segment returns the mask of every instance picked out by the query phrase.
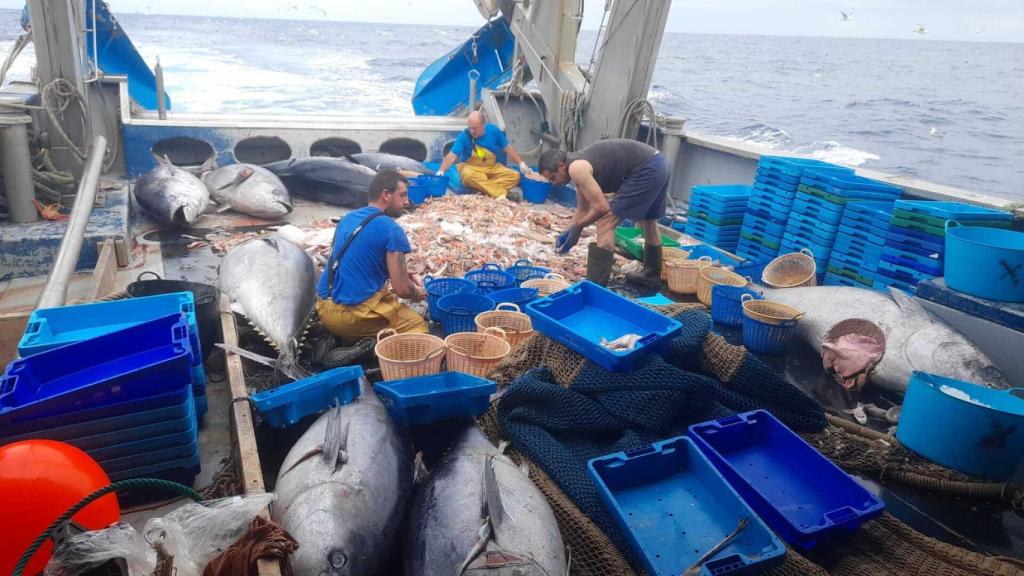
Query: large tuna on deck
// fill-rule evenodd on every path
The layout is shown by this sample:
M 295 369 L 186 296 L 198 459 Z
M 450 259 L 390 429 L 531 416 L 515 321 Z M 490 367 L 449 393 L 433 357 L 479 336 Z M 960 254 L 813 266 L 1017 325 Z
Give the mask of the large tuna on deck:
M 300 247 L 280 237 L 274 236 L 250 240 L 239 245 L 226 254 L 220 267 L 220 289 L 232 299 L 234 308 L 245 316 L 268 340 L 278 351 L 288 367 L 294 365 L 298 350 L 306 325 L 312 314 L 316 300 L 315 285 L 317 274 L 312 260 Z
M 407 440 L 394 425 L 373 390 L 364 380 L 361 395 L 352 403 L 333 409 L 316 420 L 291 449 L 283 461 L 275 486 L 279 499 L 273 504 L 272 515 L 301 545 L 290 561 L 297 575 L 328 576 L 359 576 L 382 573 L 381 568 L 400 527 L 412 489 L 413 477 L 412 454 Z
M 224 209 L 229 208 L 233 210 L 260 218 L 275 219 L 289 214 L 292 210 L 292 203 L 287 189 L 281 180 L 275 174 L 260 166 L 240 163 L 226 166 L 206 172 L 202 175 L 202 181 L 208 186 L 211 196 Z
M 364 206 L 368 203 L 368 190 L 376 171 L 346 159 L 327 157 L 313 157 L 286 160 L 265 164 L 265 168 L 280 177 L 292 195 L 296 195 L 312 200 L 345 207 L 356 208 Z
M 556 520 L 544 497 L 525 473 L 491 444 L 475 424 L 466 428 L 452 450 L 419 491 L 409 522 L 405 559 L 405 575 L 410 576 L 491 575 L 496 576 L 559 576 L 567 573 L 562 540 Z
M 205 210 L 209 201 L 209 192 L 206 185 L 193 174 L 172 164 L 167 158 L 153 155 L 157 162 L 157 166 L 137 179 L 133 189 L 134 195 L 140 206 L 160 223 L 173 226 L 191 226 Z
M 384 169 L 400 170 L 425 174 L 432 174 L 433 172 L 422 163 L 404 156 L 381 152 L 364 152 L 353 154 L 349 157 L 356 162 L 362 165 L 377 171 Z

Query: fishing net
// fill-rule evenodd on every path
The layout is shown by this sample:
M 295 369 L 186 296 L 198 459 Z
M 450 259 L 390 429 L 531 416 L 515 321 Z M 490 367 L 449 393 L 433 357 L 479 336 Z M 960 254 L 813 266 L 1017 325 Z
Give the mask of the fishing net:
M 811 560 L 791 549 L 783 565 L 769 573 L 776 576 L 816 575 L 911 574 L 950 576 L 977 574 L 1024 576 L 1019 563 L 970 552 L 923 536 L 887 514 L 881 519 L 865 524 L 835 558 Z M 1010 490 L 1006 486 L 979 482 L 923 460 L 888 439 L 888 445 L 879 441 L 884 435 L 828 415 L 828 426 L 810 406 L 817 405 L 798 390 L 781 387 L 785 400 L 767 408 L 797 430 L 827 456 L 849 471 L 874 471 L 884 480 L 910 481 L 929 488 L 928 482 L 944 482 L 951 491 L 969 485 L 983 498 Z M 518 463 L 527 465 L 531 479 L 545 495 L 557 519 L 571 559 L 571 575 L 636 574 L 623 551 L 630 555 L 629 546 L 617 546 L 609 534 L 619 538 L 616 527 L 604 531 L 594 519 L 592 509 L 585 513 L 574 499 L 532 459 L 516 447 L 515 439 L 502 429 L 498 417 L 499 397 L 479 421 L 491 441 L 514 440 L 507 454 Z M 710 401 L 696 393 L 692 396 L 706 401 L 704 416 L 715 412 L 726 403 L 757 405 L 769 391 L 755 389 L 764 377 L 774 386 L 780 378 L 740 347 L 731 345 L 718 335 L 707 331 L 695 345 L 694 339 L 702 336 L 700 327 L 671 346 L 664 356 L 692 370 L 693 389 L 699 392 L 708 380 L 715 389 L 715 399 Z M 533 380 L 543 381 L 541 390 L 557 399 L 552 384 L 567 388 L 582 378 L 590 378 L 600 370 L 580 355 L 542 335 L 535 335 L 511 354 L 490 374 L 505 394 L 512 383 L 538 367 L 545 367 L 530 374 L 531 388 L 539 388 Z M 656 308 L 671 317 L 704 307 L 696 304 L 678 304 Z M 642 365 L 652 373 L 669 370 L 674 364 L 657 362 Z M 690 315 L 688 325 L 698 318 Z

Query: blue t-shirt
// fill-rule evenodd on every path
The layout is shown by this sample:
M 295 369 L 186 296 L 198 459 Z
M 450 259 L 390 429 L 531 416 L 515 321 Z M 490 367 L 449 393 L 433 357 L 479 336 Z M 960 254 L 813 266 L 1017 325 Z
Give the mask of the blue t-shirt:
M 388 252 L 411 253 L 411 247 L 405 232 L 392 217 L 380 216 L 373 219 L 354 239 L 343 256 L 337 270 L 332 297 L 334 302 L 344 305 L 359 305 L 382 288 L 389 277 L 386 258 Z M 377 207 L 367 206 L 349 213 L 343 218 L 337 227 L 331 257 L 332 261 L 353 231 L 371 214 L 381 211 Z M 319 298 L 327 298 L 328 273 L 326 269 L 318 281 L 317 290 Z
M 486 122 L 483 135 L 476 140 L 476 144 L 494 153 L 499 163 L 504 163 L 506 158 L 504 150 L 509 144 L 504 132 L 495 125 Z M 450 151 L 457 156 L 460 162 L 468 160 L 473 150 L 473 142 L 468 129 L 464 129 L 455 140 Z

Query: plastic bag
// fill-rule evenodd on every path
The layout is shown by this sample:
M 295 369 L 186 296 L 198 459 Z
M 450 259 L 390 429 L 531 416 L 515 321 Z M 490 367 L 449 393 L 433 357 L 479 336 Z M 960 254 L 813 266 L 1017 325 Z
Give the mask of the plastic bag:
M 155 554 L 139 533 L 130 525 L 124 522 L 119 522 L 103 530 L 82 532 L 71 537 L 61 546 L 55 549 L 44 571 L 45 576 L 77 576 L 94 569 L 115 558 L 122 558 L 126 559 L 130 576 L 141 576 L 151 574 L 155 567 Z
M 162 538 L 166 551 L 173 556 L 177 576 L 200 576 L 206 565 L 230 546 L 244 533 L 255 516 L 275 499 L 275 495 L 271 493 L 232 497 L 209 501 L 204 504 L 190 503 L 178 508 L 161 518 L 155 518 L 148 521 L 143 532 L 146 540 L 152 543 Z

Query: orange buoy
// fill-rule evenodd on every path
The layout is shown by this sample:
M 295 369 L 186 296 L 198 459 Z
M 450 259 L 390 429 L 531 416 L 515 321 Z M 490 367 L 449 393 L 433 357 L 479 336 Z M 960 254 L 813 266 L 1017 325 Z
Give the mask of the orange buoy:
M 0 526 L 0 574 L 11 574 L 18 560 L 35 538 L 55 520 L 87 495 L 108 485 L 110 481 L 100 465 L 83 451 L 69 444 L 48 440 L 27 440 L 0 446 L 0 510 L 4 518 Z M 77 524 L 92 530 L 104 528 L 119 520 L 120 512 L 116 495 L 111 493 L 91 503 L 72 518 Z M 43 571 L 52 551 L 52 542 L 46 542 L 35 554 L 23 574 L 36 574 Z

